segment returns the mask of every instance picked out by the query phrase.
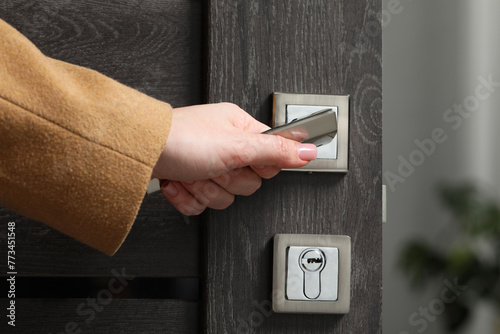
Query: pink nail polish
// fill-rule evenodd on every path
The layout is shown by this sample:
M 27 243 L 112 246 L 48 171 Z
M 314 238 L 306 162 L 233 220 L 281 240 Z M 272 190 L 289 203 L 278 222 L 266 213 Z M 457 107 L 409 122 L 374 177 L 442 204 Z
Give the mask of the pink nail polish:
M 315 145 L 314 144 L 306 143 L 298 143 L 297 146 L 299 158 L 302 160 L 308 161 L 315 160 L 317 157 L 317 149 Z
M 175 197 L 178 193 L 178 189 L 177 188 L 173 183 L 169 182 L 165 182 L 162 187 L 163 192 L 167 194 L 167 195 L 171 197 Z

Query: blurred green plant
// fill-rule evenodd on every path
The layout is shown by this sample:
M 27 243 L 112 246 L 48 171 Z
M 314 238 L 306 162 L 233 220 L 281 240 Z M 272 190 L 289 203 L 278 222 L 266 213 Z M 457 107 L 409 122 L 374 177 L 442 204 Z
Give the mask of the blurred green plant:
M 420 239 L 411 240 L 404 248 L 399 260 L 400 267 L 408 277 L 413 287 L 418 288 L 431 285 L 442 286 L 442 278 L 457 278 L 459 283 L 467 286 L 467 296 L 462 296 L 446 306 L 444 314 L 447 329 L 451 332 L 455 331 L 465 323 L 475 304 L 481 299 L 490 299 L 500 308 L 500 208 L 494 199 L 481 195 L 473 185 L 452 186 L 448 185 L 439 187 L 440 197 L 459 225 L 459 237 L 449 243 L 441 241 L 436 245 Z M 490 257 L 483 255 L 485 249 L 489 250 Z

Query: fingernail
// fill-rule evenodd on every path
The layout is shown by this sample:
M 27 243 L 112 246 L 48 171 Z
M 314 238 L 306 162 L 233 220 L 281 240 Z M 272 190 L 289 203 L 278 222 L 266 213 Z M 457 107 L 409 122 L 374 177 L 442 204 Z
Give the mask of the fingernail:
M 253 166 L 257 169 L 263 169 L 267 166 L 261 165 L 257 166 Z
M 165 183 L 162 187 L 163 192 L 172 197 L 174 197 L 178 194 L 178 190 L 176 186 L 173 183 L 169 182 L 165 182 Z
M 317 149 L 315 145 L 314 144 L 306 143 L 299 143 L 298 145 L 297 143 L 298 154 L 300 159 L 308 161 L 315 160 L 317 157 Z

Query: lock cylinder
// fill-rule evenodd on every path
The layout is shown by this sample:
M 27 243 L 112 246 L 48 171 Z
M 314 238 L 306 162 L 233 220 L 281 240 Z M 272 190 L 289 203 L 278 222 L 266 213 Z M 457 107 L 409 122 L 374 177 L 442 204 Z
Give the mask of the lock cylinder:
M 319 297 L 321 290 L 321 272 L 325 266 L 325 259 L 324 255 L 322 251 L 316 248 L 317 249 L 307 249 L 302 252 L 299 259 L 300 263 L 300 267 L 304 273 L 304 294 L 307 298 L 311 299 L 315 299 Z
M 335 235 L 291 234 L 276 234 L 274 238 L 273 281 L 273 298 L 272 303 L 273 311 L 279 313 L 310 313 L 345 314 L 349 312 L 350 304 L 351 247 L 351 241 L 349 236 Z
M 292 246 L 288 248 L 287 260 L 288 266 L 287 270 L 286 293 L 287 300 L 324 300 L 333 301 L 337 300 L 338 294 L 338 248 L 330 247 L 298 247 Z

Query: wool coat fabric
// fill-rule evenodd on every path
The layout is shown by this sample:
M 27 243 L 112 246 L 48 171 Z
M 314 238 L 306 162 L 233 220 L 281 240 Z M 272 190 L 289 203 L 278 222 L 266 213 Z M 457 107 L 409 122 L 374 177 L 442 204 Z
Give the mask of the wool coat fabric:
M 44 223 L 80 241 L 109 255 L 114 254 L 126 237 L 135 219 L 151 176 L 152 170 L 166 142 L 171 123 L 171 106 L 140 93 L 94 71 L 46 57 L 27 39 L 5 22 L 0 20 L 0 204 L 23 215 Z

